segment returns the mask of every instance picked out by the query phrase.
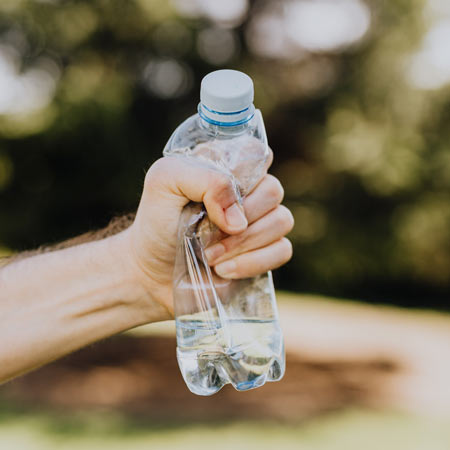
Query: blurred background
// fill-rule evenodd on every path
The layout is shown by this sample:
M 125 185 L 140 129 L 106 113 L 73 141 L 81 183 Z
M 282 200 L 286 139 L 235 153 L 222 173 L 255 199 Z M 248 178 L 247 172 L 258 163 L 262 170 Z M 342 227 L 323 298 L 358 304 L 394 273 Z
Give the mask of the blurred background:
M 172 324 L 156 325 L 113 338 L 6 385 L 0 391 L 0 443 L 3 448 L 45 449 L 100 448 L 202 448 L 214 442 L 215 448 L 269 448 L 275 444 L 284 449 L 450 449 L 450 320 L 448 315 L 450 292 L 450 9 L 449 0 L 229 0 L 225 1 L 201 0 L 2 0 L 0 4 L 0 256 L 59 241 L 107 224 L 112 217 L 136 210 L 146 170 L 159 156 L 174 127 L 196 111 L 201 78 L 213 69 L 230 68 L 247 72 L 255 82 L 255 105 L 262 110 L 275 159 L 271 170 L 285 185 L 285 202 L 297 221 L 290 237 L 294 245 L 294 259 L 274 274 L 279 297 L 288 355 L 286 380 L 250 393 L 238 394 L 228 389 L 209 399 L 197 399 L 186 391 L 177 368 Z

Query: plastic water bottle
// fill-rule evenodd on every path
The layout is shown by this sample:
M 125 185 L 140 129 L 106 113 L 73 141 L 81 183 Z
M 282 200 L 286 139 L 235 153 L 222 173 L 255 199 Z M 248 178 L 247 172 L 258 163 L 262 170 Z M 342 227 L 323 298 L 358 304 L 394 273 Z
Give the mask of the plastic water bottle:
M 209 221 L 204 205 L 192 202 L 184 208 L 179 225 L 173 289 L 177 335 L 177 359 L 184 379 L 191 392 L 200 395 L 212 395 L 229 382 L 240 392 L 261 386 L 267 381 L 276 381 L 282 378 L 285 368 L 284 344 L 280 327 L 271 272 L 256 277 L 236 280 L 227 280 L 219 277 L 209 265 L 203 250 L 218 241 L 223 235 L 217 227 Z M 164 150 L 164 156 L 187 158 L 191 163 L 209 167 L 226 174 L 232 179 L 239 202 L 252 189 L 262 176 L 268 155 L 267 139 L 261 112 L 253 107 L 253 82 L 246 74 L 232 70 L 219 70 L 209 74 L 202 80 L 198 113 L 188 118 L 175 130 Z

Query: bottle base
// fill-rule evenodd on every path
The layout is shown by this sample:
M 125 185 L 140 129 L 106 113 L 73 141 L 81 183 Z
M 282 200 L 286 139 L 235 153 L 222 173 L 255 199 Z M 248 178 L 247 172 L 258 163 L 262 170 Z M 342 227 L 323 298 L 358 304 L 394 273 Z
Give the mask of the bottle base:
M 214 359 L 209 359 L 193 357 L 188 358 L 179 354 L 178 361 L 184 381 L 191 392 L 197 395 L 204 396 L 210 396 L 221 390 L 224 385 L 231 384 L 235 390 L 242 392 L 258 388 L 262 386 L 267 382 L 273 382 L 278 381 L 284 376 L 284 371 L 278 359 L 273 359 L 258 373 L 235 370 L 242 367 L 237 366 L 236 361 L 230 362 L 230 356 L 224 354 L 216 355 Z

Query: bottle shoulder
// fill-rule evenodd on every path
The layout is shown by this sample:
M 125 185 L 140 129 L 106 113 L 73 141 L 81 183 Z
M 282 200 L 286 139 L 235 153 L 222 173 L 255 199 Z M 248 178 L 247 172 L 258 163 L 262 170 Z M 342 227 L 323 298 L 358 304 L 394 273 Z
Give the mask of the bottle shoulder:
M 267 146 L 267 139 L 262 116 L 258 109 L 253 117 L 248 123 L 237 126 L 229 127 L 224 127 L 210 124 L 206 122 L 200 117 L 198 113 L 189 117 L 175 129 L 168 141 L 163 152 L 165 156 L 170 156 L 175 150 L 178 154 L 179 149 L 193 149 L 198 145 L 206 142 L 215 141 L 225 141 L 238 138 L 244 136 L 249 136 L 258 140 Z
M 198 114 L 194 114 L 181 123 L 174 131 L 168 141 L 164 149 L 164 155 L 168 156 L 173 150 L 183 148 L 193 148 L 197 145 L 208 140 L 208 136 L 205 129 L 201 125 L 201 119 Z

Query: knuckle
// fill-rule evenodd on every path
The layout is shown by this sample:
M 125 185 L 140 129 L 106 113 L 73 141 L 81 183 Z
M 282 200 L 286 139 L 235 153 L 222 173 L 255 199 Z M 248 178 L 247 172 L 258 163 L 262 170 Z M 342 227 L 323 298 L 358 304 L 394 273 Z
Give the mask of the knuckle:
M 294 225 L 294 220 L 293 216 L 291 212 L 287 207 L 283 205 L 279 205 L 276 210 L 276 218 L 277 226 L 283 234 L 289 233 L 292 229 Z
M 267 192 L 271 199 L 273 199 L 278 205 L 283 200 L 284 196 L 284 190 L 282 186 L 280 181 L 274 176 L 269 174 L 267 179 L 268 183 L 268 192 Z
M 243 232 L 239 234 L 227 237 L 220 242 L 224 245 L 225 249 L 225 254 L 235 253 L 239 253 L 243 248 L 245 242 L 248 236 L 248 229 Z
M 233 183 L 230 177 L 226 175 L 213 171 L 211 171 L 210 176 L 210 180 L 211 192 L 212 196 L 224 205 L 233 203 L 236 199 L 236 195 Z
M 225 255 L 229 254 L 232 249 L 234 248 L 234 244 L 235 242 L 233 238 L 236 236 L 231 236 L 227 238 L 226 238 L 219 242 L 223 245 L 223 246 L 225 250 L 224 255 Z
M 212 185 L 219 191 L 223 191 L 232 190 L 233 188 L 232 182 L 230 178 L 228 176 L 213 171 L 211 174 L 212 181 Z
M 292 244 L 290 240 L 286 238 L 282 238 L 280 242 L 281 248 L 281 254 L 283 262 L 284 263 L 288 261 L 292 258 L 293 254 L 293 248 Z
M 156 178 L 157 179 L 159 177 L 165 166 L 165 163 L 164 158 L 160 158 L 154 162 L 146 172 L 144 184 L 147 186 L 152 184 Z
M 283 205 L 279 205 L 282 209 L 284 217 L 285 231 L 287 233 L 288 233 L 293 229 L 295 222 L 292 212 L 285 206 Z

